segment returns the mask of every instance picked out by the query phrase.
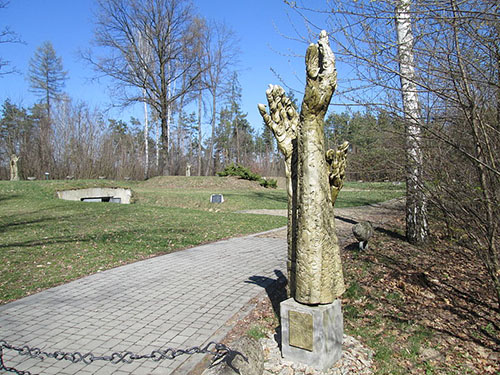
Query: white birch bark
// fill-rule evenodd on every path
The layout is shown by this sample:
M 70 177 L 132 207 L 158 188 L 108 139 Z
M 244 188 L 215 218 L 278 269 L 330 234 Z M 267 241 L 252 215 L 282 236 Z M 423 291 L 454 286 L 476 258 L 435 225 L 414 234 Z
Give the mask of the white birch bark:
M 407 168 L 406 179 L 407 188 L 406 203 L 406 233 L 409 243 L 420 244 L 426 242 L 428 235 L 427 212 L 426 198 L 423 192 L 422 177 L 423 161 L 421 147 L 421 119 L 418 94 L 417 90 L 413 47 L 414 40 L 412 30 L 410 10 L 411 0 L 399 0 L 395 13 L 401 86 L 403 109 L 405 121 Z
M 160 150 L 160 133 L 161 135 L 160 128 L 160 124 L 157 118 L 155 124 L 156 125 L 155 130 L 156 130 L 155 139 L 155 148 L 156 156 L 155 154 L 156 159 L 155 161 L 157 172 L 159 168 Z
M 147 69 L 146 65 L 151 63 L 152 59 L 151 54 L 151 50 L 144 37 L 140 30 L 137 35 L 139 46 L 140 51 L 143 64 L 144 86 L 142 89 L 142 92 L 144 100 L 144 144 L 145 150 L 144 161 L 145 165 L 144 176 L 147 179 L 149 176 L 149 146 L 148 142 L 149 134 L 148 108 L 146 98 L 147 100 L 146 83 Z
M 148 110 L 147 104 L 145 100 L 144 102 L 144 136 L 145 158 L 145 178 L 147 179 L 149 176 L 149 147 L 148 143 L 149 131 Z M 144 98 L 146 95 L 146 93 L 144 89 L 143 92 Z
M 201 156 L 202 150 L 202 92 L 203 91 L 199 90 L 198 97 L 198 152 L 198 160 L 197 175 L 201 177 L 202 167 L 202 154 Z

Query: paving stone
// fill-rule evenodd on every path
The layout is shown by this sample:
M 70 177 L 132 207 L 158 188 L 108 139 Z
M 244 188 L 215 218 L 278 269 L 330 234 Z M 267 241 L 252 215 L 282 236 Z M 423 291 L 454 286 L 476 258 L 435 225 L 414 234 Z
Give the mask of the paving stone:
M 221 241 L 150 259 L 99 273 L 47 290 L 0 307 L 0 337 L 17 346 L 26 345 L 52 350 L 91 352 L 97 355 L 109 355 L 113 352 L 130 350 L 137 354 L 146 354 L 156 349 L 169 347 L 184 349 L 184 346 L 197 346 L 209 341 L 216 332 L 255 295 L 263 291 L 262 287 L 248 282 L 252 276 L 263 276 L 275 279 L 274 270 L 279 269 L 285 273 L 286 243 L 284 239 L 263 238 L 254 235 Z M 65 365 L 61 362 L 47 359 L 43 362 L 5 353 L 7 363 L 35 373 L 68 375 L 79 374 L 158 374 L 167 375 L 183 365 L 190 366 L 192 356 L 181 356 L 172 361 L 148 362 L 114 365 L 107 362 Z

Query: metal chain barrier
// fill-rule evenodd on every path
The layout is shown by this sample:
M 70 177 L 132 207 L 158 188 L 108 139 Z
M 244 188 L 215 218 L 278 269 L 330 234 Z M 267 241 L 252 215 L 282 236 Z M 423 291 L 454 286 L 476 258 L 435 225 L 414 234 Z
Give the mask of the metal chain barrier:
M 5 349 L 16 351 L 20 355 L 43 360 L 47 358 L 55 359 L 60 361 L 65 360 L 75 363 L 83 362 L 85 364 L 90 364 L 96 361 L 106 361 L 115 364 L 123 362 L 129 364 L 136 360 L 149 359 L 155 361 L 160 361 L 166 359 L 173 359 L 181 355 L 205 354 L 209 354 L 213 356 L 212 363 L 224 357 L 233 351 L 224 344 L 213 342 L 208 343 L 203 347 L 195 346 L 184 350 L 171 348 L 154 350 L 148 354 L 135 354 L 129 351 L 123 352 L 115 352 L 110 355 L 101 356 L 97 356 L 91 353 L 83 354 L 79 352 L 64 352 L 60 351 L 50 352 L 44 351 L 38 348 L 32 348 L 26 345 L 19 347 L 14 346 L 3 340 L 0 340 L 0 369 L 20 375 L 37 375 L 28 371 L 18 370 L 14 368 L 6 366 L 3 357 Z

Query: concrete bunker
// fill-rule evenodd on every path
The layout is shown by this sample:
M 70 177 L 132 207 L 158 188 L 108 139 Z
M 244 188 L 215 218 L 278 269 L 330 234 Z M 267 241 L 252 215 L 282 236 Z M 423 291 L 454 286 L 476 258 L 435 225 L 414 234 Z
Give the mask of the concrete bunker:
M 57 193 L 59 199 L 75 201 L 92 202 L 109 202 L 114 203 L 129 204 L 131 203 L 132 193 L 131 189 L 121 188 L 88 188 L 82 189 L 59 191 Z

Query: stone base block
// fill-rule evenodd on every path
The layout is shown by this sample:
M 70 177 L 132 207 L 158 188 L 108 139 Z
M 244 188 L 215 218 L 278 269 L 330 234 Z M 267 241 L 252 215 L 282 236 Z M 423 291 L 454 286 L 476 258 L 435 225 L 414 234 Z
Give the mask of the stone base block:
M 333 366 L 333 364 L 339 360 L 342 354 L 343 328 L 343 318 L 340 300 L 336 300 L 331 304 L 311 306 L 301 304 L 291 298 L 282 302 L 280 306 L 281 314 L 282 340 L 282 354 L 284 359 L 291 361 L 305 364 L 320 370 L 324 371 Z

